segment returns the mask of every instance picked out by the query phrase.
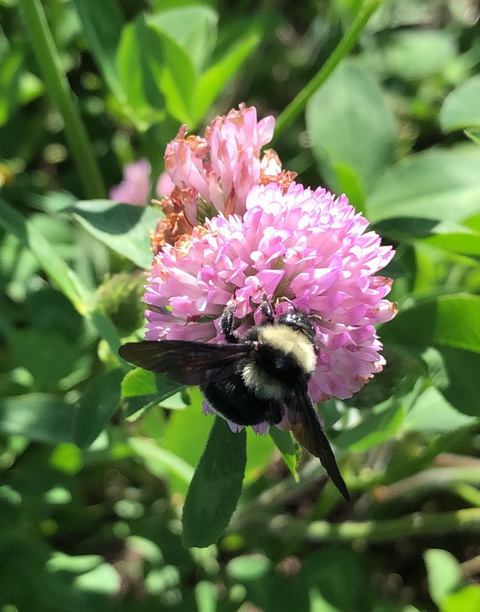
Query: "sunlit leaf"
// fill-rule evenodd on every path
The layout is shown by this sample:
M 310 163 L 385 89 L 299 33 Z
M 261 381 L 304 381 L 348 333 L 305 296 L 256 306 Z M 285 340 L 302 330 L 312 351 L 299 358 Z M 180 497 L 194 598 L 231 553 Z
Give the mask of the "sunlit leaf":
M 467 416 L 458 411 L 444 398 L 442 394 L 433 387 L 431 387 L 424 392 L 417 400 L 412 408 L 408 413 L 401 428 L 406 431 L 417 431 L 427 433 L 446 433 L 454 430 L 473 422 L 476 419 Z
M 163 32 L 168 32 L 170 37 L 178 43 L 187 53 L 197 72 L 201 72 L 208 62 L 216 42 L 218 14 L 208 6 L 192 5 L 168 10 L 164 10 L 155 14 L 150 21 L 156 24 Z
M 402 344 L 420 347 L 437 344 L 480 353 L 480 297 L 466 294 L 452 294 L 421 301 L 411 308 L 400 312 L 395 319 L 382 328 L 382 339 Z
M 442 128 L 445 132 L 450 132 L 459 129 L 472 128 L 476 128 L 480 127 L 480 106 L 478 102 L 480 98 L 480 76 L 476 75 L 460 85 L 447 96 L 440 112 L 440 121 Z
M 71 210 L 76 218 L 87 231 L 116 251 L 142 268 L 149 269 L 152 258 L 150 243 L 149 232 L 155 229 L 156 223 L 161 215 L 159 210 L 152 207 L 142 207 L 102 200 L 78 202 Z
M 117 65 L 120 82 L 122 89 L 125 93 L 127 103 L 132 112 L 132 116 L 138 129 L 144 131 L 153 123 L 165 119 L 164 100 L 158 81 L 158 74 L 163 70 L 165 59 L 161 38 L 155 30 L 148 25 L 143 14 L 139 14 L 134 21 L 128 24 L 123 28 L 117 52 Z
M 325 174 L 329 184 L 337 193 L 341 193 L 340 178 L 335 171 L 335 166 L 346 168 L 352 176 L 356 175 L 354 194 L 371 192 L 378 179 L 393 161 L 393 146 L 395 134 L 395 119 L 379 86 L 368 72 L 351 61 L 344 61 L 322 87 L 316 92 L 307 105 L 306 116 L 307 126 L 312 140 L 313 150 L 321 171 Z
M 480 607 L 480 585 L 468 585 L 457 592 L 449 595 L 442 601 L 440 608 L 440 612 L 477 612 Z
M 299 480 L 297 469 L 298 457 L 298 448 L 290 432 L 285 432 L 280 430 L 276 427 L 272 426 L 269 431 L 269 433 L 280 453 L 286 465 L 296 481 Z
M 122 397 L 140 396 L 143 395 L 154 394 L 157 390 L 155 375 L 155 373 L 139 368 L 135 368 L 127 373 L 122 381 L 121 385 Z
M 254 33 L 250 33 L 235 43 L 230 50 L 201 76 L 196 84 L 194 91 L 194 97 L 195 103 L 192 110 L 194 119 L 194 126 L 200 121 L 218 96 L 226 86 L 229 80 L 235 76 L 244 62 L 254 51 L 260 43 L 260 39 L 258 35 Z
M 461 583 L 461 573 L 459 563 L 455 557 L 446 550 L 434 549 L 429 549 L 424 554 L 425 563 L 427 568 L 429 591 L 432 598 L 435 603 L 440 606 L 444 598 L 457 590 Z
M 141 458 L 149 472 L 159 477 L 164 477 L 168 474 L 170 479 L 174 476 L 180 480 L 184 486 L 185 491 L 192 478 L 194 471 L 193 467 L 173 453 L 160 446 L 156 441 L 138 437 L 131 437 L 128 442 L 139 458 Z
M 480 212 L 480 154 L 468 151 L 448 149 L 450 150 L 431 150 L 409 156 L 389 169 L 379 181 L 370 197 L 368 197 L 366 206 L 369 219 L 374 222 L 393 217 L 420 217 L 424 219 L 435 219 L 445 221 L 460 221 Z
M 273 454 L 274 446 L 273 439 L 266 435 L 257 435 L 250 426 L 247 430 L 247 463 L 245 469 L 245 483 L 248 484 L 258 478 L 269 464 Z
M 342 431 L 335 439 L 335 445 L 341 448 L 348 448 L 351 450 L 366 450 L 378 445 L 393 436 L 401 427 L 406 414 L 406 409 L 405 405 L 397 400 L 392 400 L 392 402 L 388 402 L 385 406 L 381 406 L 382 410 L 373 411 L 364 418 L 361 423 L 350 429 Z
M 184 49 L 171 35 L 169 31 L 164 28 L 152 17 L 148 22 L 150 29 L 157 37 L 163 51 L 163 63 L 154 67 L 156 80 L 165 97 L 165 102 L 170 114 L 179 121 L 188 125 L 193 126 L 192 113 L 192 92 L 195 86 L 196 78 L 192 60 Z
M 455 58 L 456 52 L 454 37 L 450 31 L 446 30 L 420 29 L 416 30 L 410 29 L 394 33 L 390 42 L 383 51 L 385 61 L 389 71 L 408 80 L 414 80 L 423 79 L 436 74 L 445 69 L 449 62 Z
M 218 598 L 217 589 L 215 584 L 206 580 L 202 580 L 195 586 L 195 596 L 198 612 L 216 612 Z
M 268 572 L 272 565 L 271 560 L 264 555 L 260 554 L 253 554 L 251 555 L 240 555 L 233 559 L 227 564 L 226 571 L 232 578 L 241 582 L 260 579 Z

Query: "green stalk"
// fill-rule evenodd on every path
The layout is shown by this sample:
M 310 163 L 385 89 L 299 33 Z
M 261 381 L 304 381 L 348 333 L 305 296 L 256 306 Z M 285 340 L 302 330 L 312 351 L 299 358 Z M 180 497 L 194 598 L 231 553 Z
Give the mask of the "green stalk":
M 380 521 L 373 520 L 356 522 L 332 523 L 325 521 L 315 521 L 310 524 L 306 521 L 293 520 L 288 517 L 277 517 L 270 523 L 269 528 L 281 541 L 288 541 L 302 533 L 304 541 L 313 542 L 333 541 L 338 542 L 351 542 L 359 540 L 369 543 L 390 541 L 404 537 L 410 538 L 427 535 L 449 535 L 460 532 L 471 532 L 480 533 L 480 508 L 469 508 L 457 511 L 432 514 L 416 513 L 402 518 Z
M 480 507 L 480 493 L 477 488 L 476 488 L 470 484 L 461 482 L 451 487 L 451 491 L 456 494 L 460 497 L 465 501 L 473 506 Z
M 415 514 L 397 519 L 381 521 L 348 522 L 337 524 L 332 524 L 325 521 L 317 521 L 310 524 L 306 530 L 306 539 L 315 542 L 328 540 L 339 541 L 351 541 L 360 539 L 370 542 L 390 541 L 402 537 L 414 537 L 424 535 L 438 535 L 449 534 L 465 531 L 480 532 L 480 508 L 470 508 L 457 511 L 434 514 Z
M 105 186 L 92 148 L 88 139 L 85 126 L 81 118 L 77 103 L 71 90 L 43 10 L 40 0 L 20 0 L 29 37 L 45 82 L 46 89 L 53 103 L 56 104 L 64 120 L 66 137 L 85 189 L 85 193 L 88 198 L 104 198 L 106 194 Z
M 455 490 L 456 485 L 480 486 L 480 469 L 477 467 L 445 467 L 443 468 L 432 468 L 391 484 L 382 487 L 381 495 L 377 501 L 386 502 L 393 502 L 400 499 L 404 501 L 409 500 L 425 495 L 429 495 L 435 492 L 445 490 Z M 480 500 L 480 494 L 477 490 L 478 498 Z
M 339 63 L 348 53 L 358 39 L 370 18 L 384 0 L 370 0 L 364 4 L 350 28 L 345 34 L 337 46 L 319 71 L 299 93 L 295 98 L 283 111 L 276 119 L 275 135 L 274 140 L 285 130 L 304 109 L 308 101 L 319 87 L 324 83 Z

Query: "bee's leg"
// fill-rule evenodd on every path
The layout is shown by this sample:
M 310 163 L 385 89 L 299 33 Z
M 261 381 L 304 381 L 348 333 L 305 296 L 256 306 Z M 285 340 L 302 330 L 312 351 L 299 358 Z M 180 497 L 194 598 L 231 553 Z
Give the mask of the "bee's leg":
M 236 302 L 234 298 L 232 303 L 226 306 L 220 319 L 220 327 L 223 334 L 227 343 L 238 343 L 239 341 L 238 337 L 233 331 L 234 314 L 236 306 Z
M 274 323 L 274 312 L 271 303 L 268 299 L 266 292 L 262 288 L 262 296 L 261 309 L 262 313 L 266 318 L 268 323 Z

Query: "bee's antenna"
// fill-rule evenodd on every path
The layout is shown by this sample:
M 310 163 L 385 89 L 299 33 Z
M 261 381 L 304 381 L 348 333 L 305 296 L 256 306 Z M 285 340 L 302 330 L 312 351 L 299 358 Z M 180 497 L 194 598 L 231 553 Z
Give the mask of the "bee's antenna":
M 289 298 L 285 296 L 281 296 L 278 300 L 278 302 L 287 302 L 292 306 L 294 310 L 298 310 L 296 306 L 294 305 L 292 300 Z

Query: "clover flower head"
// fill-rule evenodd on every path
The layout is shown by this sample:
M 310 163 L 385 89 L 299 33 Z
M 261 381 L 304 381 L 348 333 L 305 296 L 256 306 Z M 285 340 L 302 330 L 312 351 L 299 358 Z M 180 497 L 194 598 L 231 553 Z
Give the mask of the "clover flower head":
M 174 245 L 166 244 L 154 259 L 144 300 L 148 304 L 146 338 L 151 340 L 178 339 L 219 343 L 224 342 L 219 326 L 219 319 L 226 305 L 235 297 L 237 332 L 241 337 L 249 327 L 262 321 L 261 305 L 262 291 L 266 292 L 278 316 L 293 306 L 318 317 L 316 327 L 319 350 L 317 366 L 310 383 L 310 391 L 315 401 L 336 397 L 346 399 L 360 389 L 385 363 L 380 351 L 382 347 L 373 325 L 393 319 L 397 307 L 385 299 L 391 288 L 391 279 L 375 275 L 394 257 L 391 247 L 381 245 L 380 237 L 374 231 L 367 231 L 368 221 L 352 207 L 345 196 L 336 197 L 324 189 L 313 190 L 291 182 L 286 190 L 282 183 L 270 182 L 252 188 L 246 197 L 244 214 L 219 214 L 192 228 L 192 232 Z M 256 431 L 264 431 L 268 425 L 260 424 Z
M 193 135 L 187 136 L 187 126 L 182 126 L 177 135 L 167 146 L 165 156 L 165 168 L 175 186 L 168 198 L 160 201 L 165 216 L 152 234 L 152 248 L 155 254 L 164 244 L 173 244 L 185 235 L 191 234 L 193 227 L 220 212 L 226 217 L 233 213 L 242 215 L 246 209 L 246 199 L 253 186 L 275 182 L 287 189 L 297 173 L 283 171 L 280 160 L 273 150 L 267 150 L 261 160 L 261 148 L 271 140 L 274 128 L 274 118 L 270 116 L 258 121 L 256 109 L 241 104 L 238 109 L 232 109 L 227 115 L 216 117 L 206 129 L 204 137 Z

